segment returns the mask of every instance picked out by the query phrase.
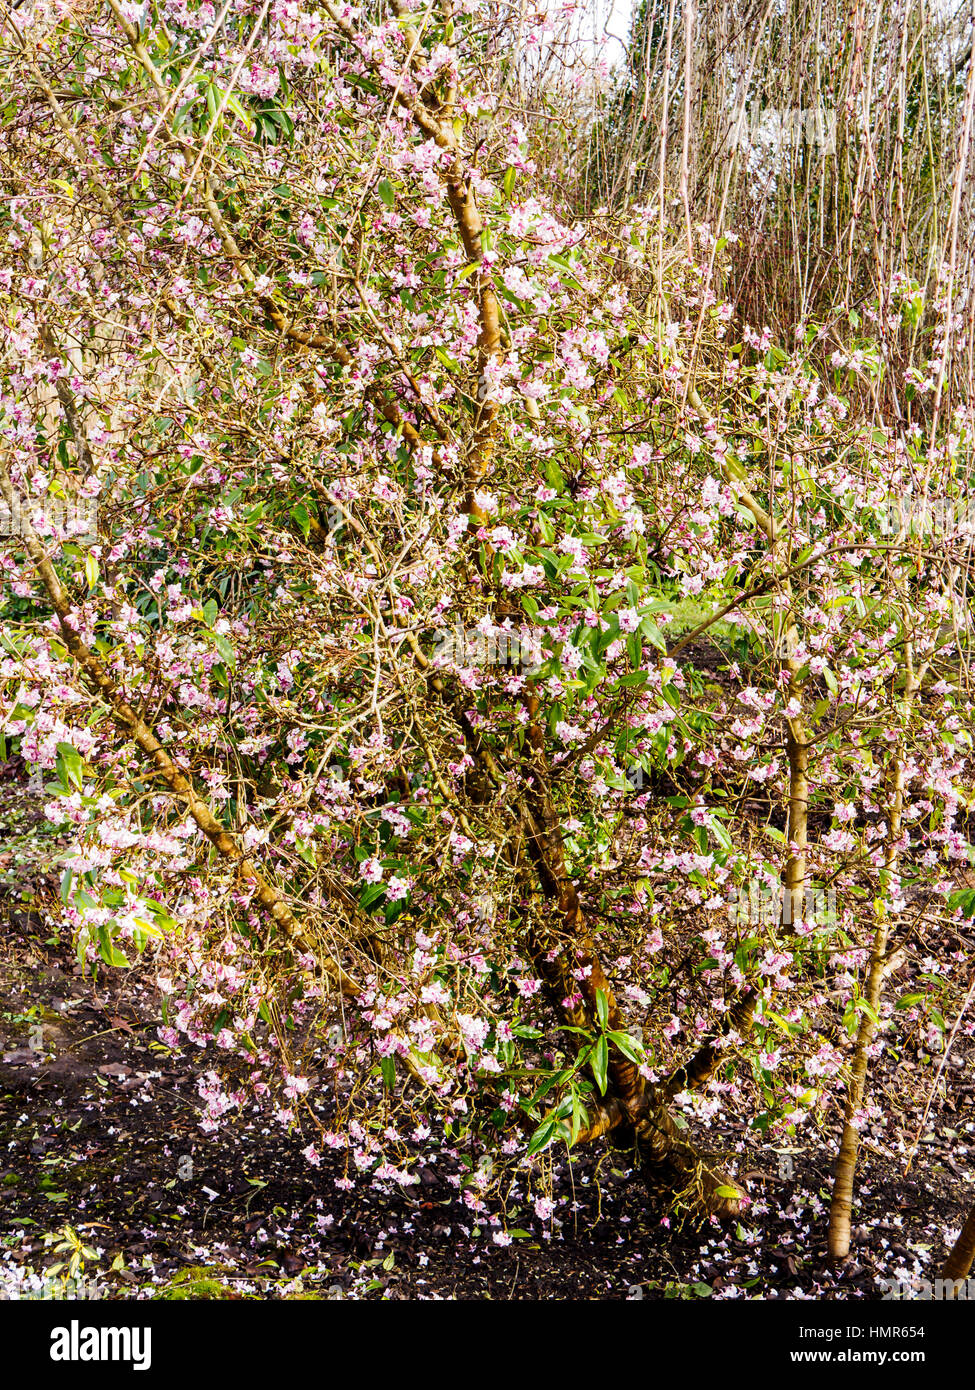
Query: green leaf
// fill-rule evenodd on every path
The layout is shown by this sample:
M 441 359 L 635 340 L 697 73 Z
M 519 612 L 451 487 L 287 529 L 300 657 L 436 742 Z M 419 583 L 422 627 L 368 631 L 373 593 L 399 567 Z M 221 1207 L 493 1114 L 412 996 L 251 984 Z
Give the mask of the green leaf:
M 556 1116 L 549 1116 L 536 1129 L 530 1139 L 527 1151 L 529 1157 L 541 1152 L 553 1141 L 560 1129 L 560 1124 Z
M 368 885 L 360 897 L 359 902 L 360 907 L 365 911 L 381 898 L 385 897 L 386 887 L 383 883 Z
M 591 1062 L 593 1073 L 601 1094 L 605 1094 L 608 1086 L 608 1044 L 606 1036 L 602 1036 L 597 1041 L 593 1049 Z
M 718 844 L 725 850 L 730 851 L 733 849 L 733 842 L 731 837 L 727 830 L 718 822 L 714 822 L 711 827 L 711 832 Z
M 380 197 L 386 206 L 392 208 L 395 202 L 395 193 L 392 185 L 387 178 L 381 178 L 377 186 L 377 190 Z
M 666 642 L 662 633 L 658 627 L 648 618 L 644 617 L 641 623 L 639 631 L 646 637 L 649 642 L 661 652 L 666 653 Z
M 574 1145 L 579 1134 L 588 1124 L 588 1115 L 577 1092 L 573 1090 L 571 1098 L 572 1103 L 571 1112 L 571 1125 L 570 1142 Z
M 643 1064 L 645 1057 L 642 1048 L 638 1042 L 627 1034 L 615 1031 L 606 1034 L 609 1041 L 629 1060 L 638 1066 Z
M 975 917 L 975 889 L 963 889 L 949 896 L 947 905 L 953 910 L 960 909 L 966 917 Z
M 83 766 L 81 756 L 71 744 L 61 742 L 57 744 L 57 755 L 56 766 L 58 776 L 63 786 L 73 786 L 81 793 L 83 784 Z
M 459 371 L 461 365 L 443 349 L 439 346 L 435 346 L 434 349 L 435 354 L 442 364 L 450 371 Z
M 235 661 L 235 652 L 231 643 L 223 635 L 216 633 L 212 633 L 214 644 L 218 653 L 226 664 L 233 665 Z
M 606 990 L 597 990 L 596 1003 L 597 1014 L 601 1027 L 605 1030 L 608 1025 L 608 995 Z
M 116 946 L 109 933 L 109 926 L 106 922 L 98 928 L 99 946 L 99 952 L 102 958 L 108 965 L 119 968 L 129 966 L 129 960 Z
M 225 108 L 234 115 L 249 134 L 254 134 L 255 128 L 254 123 L 250 115 L 245 109 L 237 95 L 232 93 L 226 99 Z

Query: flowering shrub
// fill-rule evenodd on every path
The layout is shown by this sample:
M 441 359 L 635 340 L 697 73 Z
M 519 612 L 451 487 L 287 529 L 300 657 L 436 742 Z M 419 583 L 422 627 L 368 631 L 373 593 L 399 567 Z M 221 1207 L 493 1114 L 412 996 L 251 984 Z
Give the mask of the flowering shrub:
M 115 969 L 150 951 L 159 969 L 166 1047 L 212 1050 L 199 1087 L 209 1130 L 256 1100 L 309 1135 L 309 1164 L 329 1145 L 348 1151 L 348 1178 L 411 1184 L 419 1149 L 465 1144 L 474 1210 L 510 1164 L 530 1162 L 544 1185 L 543 1151 L 613 1133 L 639 1148 L 649 1179 L 728 1215 L 748 1196 L 690 1137 L 740 1115 L 769 1138 L 826 1121 L 840 1100 L 851 1183 L 869 1057 L 900 1016 L 944 1022 L 923 988 L 897 1012 L 881 997 L 895 931 L 919 911 L 962 912 L 971 750 L 962 675 L 971 640 L 964 565 L 972 537 L 966 509 L 948 506 L 937 542 L 910 522 L 915 502 L 964 498 L 972 424 L 959 413 L 933 444 L 916 428 L 865 426 L 843 390 L 871 355 L 852 341 L 825 377 L 806 351 L 740 321 L 719 290 L 726 242 L 699 226 L 690 250 L 649 203 L 579 221 L 548 195 L 526 128 L 505 106 L 503 64 L 485 60 L 477 6 L 230 4 L 96 2 L 83 15 L 56 3 L 21 8 L 4 33 L 1 475 L 11 532 L 3 552 L 2 737 L 45 786 L 45 815 L 69 834 L 59 909 L 91 967 Z M 65 502 L 95 499 L 98 534 Z M 755 889 L 776 905 L 753 921 Z

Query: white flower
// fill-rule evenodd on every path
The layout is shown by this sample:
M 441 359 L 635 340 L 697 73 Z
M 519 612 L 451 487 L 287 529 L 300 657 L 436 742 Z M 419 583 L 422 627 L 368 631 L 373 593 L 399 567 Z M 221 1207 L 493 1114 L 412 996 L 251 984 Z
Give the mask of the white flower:
M 383 877 L 383 869 L 379 860 L 375 858 L 369 858 L 361 862 L 359 870 L 361 876 L 367 883 L 374 884 L 380 882 Z

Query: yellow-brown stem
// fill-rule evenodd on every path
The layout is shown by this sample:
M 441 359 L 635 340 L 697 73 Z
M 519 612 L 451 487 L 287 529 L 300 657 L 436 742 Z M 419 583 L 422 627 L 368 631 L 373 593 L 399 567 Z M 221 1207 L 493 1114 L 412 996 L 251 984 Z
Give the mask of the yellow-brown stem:
M 942 1279 L 956 1281 L 966 1279 L 970 1272 L 975 1261 L 975 1206 L 973 1206 L 961 1231 L 946 1261 L 942 1271 Z
M 864 998 L 866 1006 L 861 1014 L 855 1046 L 844 1116 L 844 1126 L 836 1166 L 830 1212 L 828 1247 L 830 1258 L 837 1261 L 845 1260 L 850 1252 L 852 1207 L 859 1138 L 855 1120 L 864 1100 L 870 1048 L 878 1029 L 878 1014 L 884 981 L 893 963 L 887 959 L 889 920 L 885 904 L 880 904 Z M 905 787 L 904 750 L 902 745 L 896 753 L 884 871 L 884 888 L 897 867 Z M 915 693 L 912 670 L 909 663 L 906 699 L 909 708 Z

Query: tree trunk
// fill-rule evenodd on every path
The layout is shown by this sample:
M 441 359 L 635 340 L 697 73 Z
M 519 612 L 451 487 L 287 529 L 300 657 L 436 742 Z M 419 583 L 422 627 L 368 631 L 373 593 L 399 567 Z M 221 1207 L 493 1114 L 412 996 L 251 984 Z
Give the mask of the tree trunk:
M 889 920 L 885 903 L 880 902 L 865 996 L 866 1007 L 861 1016 L 857 1036 L 844 1116 L 844 1128 L 837 1160 L 831 1204 L 828 1243 L 829 1257 L 837 1261 L 846 1260 L 850 1251 L 852 1206 L 859 1137 L 854 1119 L 864 1100 L 870 1048 L 878 1029 L 878 1012 L 885 978 L 892 965 L 886 958 L 889 934 Z M 897 844 L 901 833 L 905 783 L 905 751 L 900 745 L 895 759 L 882 887 L 884 891 L 898 867 Z M 914 671 L 910 640 L 905 643 L 906 673 L 905 702 L 910 709 L 918 683 Z
M 964 1225 L 946 1261 L 942 1271 L 942 1279 L 956 1281 L 952 1296 L 957 1296 L 958 1292 L 957 1281 L 964 1281 L 968 1277 L 975 1259 L 975 1206 L 973 1206 Z

